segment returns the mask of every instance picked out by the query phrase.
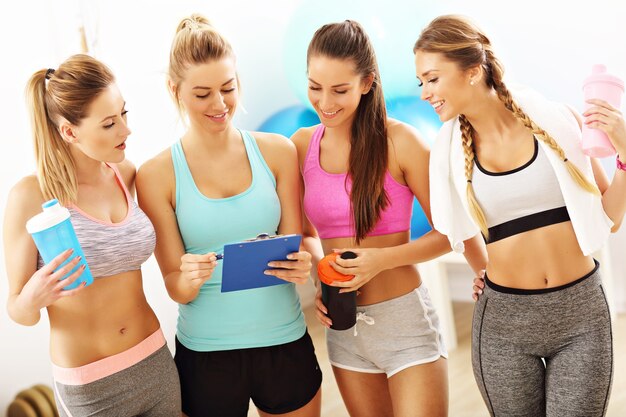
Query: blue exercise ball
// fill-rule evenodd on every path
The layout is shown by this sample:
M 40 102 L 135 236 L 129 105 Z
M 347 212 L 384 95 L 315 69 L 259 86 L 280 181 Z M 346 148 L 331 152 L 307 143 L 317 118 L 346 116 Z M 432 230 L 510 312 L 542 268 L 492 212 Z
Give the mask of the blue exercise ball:
M 379 0 L 363 0 L 357 3 L 345 1 L 325 0 L 305 0 L 295 10 L 287 25 L 284 44 L 284 57 L 285 73 L 293 92 L 303 104 L 310 106 L 307 94 L 308 86 L 306 60 L 306 54 L 309 43 L 317 29 L 323 25 L 348 19 L 357 21 L 362 25 L 372 42 L 377 57 L 384 93 L 387 98 L 417 94 L 419 90 L 415 74 L 413 48 L 414 44 L 424 26 L 439 14 L 435 9 L 440 6 L 430 3 L 427 10 L 422 3 L 406 0 L 397 0 L 392 7 L 381 7 Z
M 279 111 L 272 115 L 259 126 L 258 131 L 276 133 L 289 137 L 299 129 L 299 128 L 312 126 L 320 123 L 319 119 L 316 113 L 303 105 L 293 105 Z
M 388 116 L 408 124 L 416 128 L 427 142 L 432 144 L 442 124 L 437 114 L 429 103 L 421 99 L 417 96 L 402 96 L 387 100 L 386 101 Z
M 413 213 L 411 219 L 411 239 L 416 239 L 423 235 L 432 230 L 427 218 L 418 201 L 415 197 L 413 203 Z

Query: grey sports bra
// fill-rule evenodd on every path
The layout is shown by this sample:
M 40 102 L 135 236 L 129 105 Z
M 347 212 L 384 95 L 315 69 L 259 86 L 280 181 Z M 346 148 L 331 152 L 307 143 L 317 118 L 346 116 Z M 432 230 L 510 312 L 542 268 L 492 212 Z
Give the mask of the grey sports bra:
M 121 222 L 115 223 L 106 222 L 91 216 L 74 205 L 69 206 L 70 218 L 75 230 L 87 263 L 94 278 L 106 277 L 133 270 L 139 270 L 141 266 L 153 253 L 156 241 L 155 232 L 152 223 L 131 197 L 116 166 L 110 165 L 114 172 L 118 184 L 123 190 L 126 197 L 128 211 L 126 217 Z M 43 267 L 43 261 L 39 255 L 38 260 L 38 268 Z

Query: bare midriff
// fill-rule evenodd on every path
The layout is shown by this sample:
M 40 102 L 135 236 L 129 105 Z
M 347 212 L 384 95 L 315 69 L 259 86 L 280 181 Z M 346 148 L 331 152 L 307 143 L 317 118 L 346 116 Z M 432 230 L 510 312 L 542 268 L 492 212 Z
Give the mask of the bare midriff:
M 122 352 L 136 345 L 159 329 L 159 321 L 144 296 L 141 271 L 126 272 L 110 277 L 96 279 L 93 284 L 87 287 L 74 296 L 60 299 L 48 308 L 51 331 L 50 345 L 52 362 L 59 367 L 70 368 L 82 366 Z
M 594 267 L 594 262 L 592 256 L 585 256 L 582 252 L 575 235 L 572 223 L 568 221 L 536 229 L 515 235 L 487 245 L 488 258 L 487 273 L 489 280 L 501 286 L 522 289 L 542 289 L 562 286 L 578 279 L 590 272 Z
M 407 294 L 421 285 L 421 279 L 419 273 L 415 265 L 407 265 L 383 271 L 377 275 L 359 289 L 357 300 L 357 305 L 369 305 L 392 299 Z M 409 242 L 410 238 L 410 231 L 405 231 L 391 234 L 367 237 L 360 242 L 360 245 L 356 246 L 353 238 L 349 237 L 329 238 L 320 240 L 325 254 L 331 253 L 333 249 L 354 248 L 381 248 L 397 246 Z

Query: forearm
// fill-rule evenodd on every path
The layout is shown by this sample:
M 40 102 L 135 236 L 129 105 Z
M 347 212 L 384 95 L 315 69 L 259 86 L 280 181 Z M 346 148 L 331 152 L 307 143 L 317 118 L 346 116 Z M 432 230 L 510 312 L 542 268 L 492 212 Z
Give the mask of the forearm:
M 472 238 L 465 241 L 464 242 L 465 249 L 463 254 L 467 262 L 477 276 L 479 275 L 480 271 L 486 269 L 487 261 L 488 260 L 487 255 L 485 244 L 483 243 L 481 235 L 478 234 Z
M 415 264 L 428 261 L 447 253 L 451 250 L 447 238 L 436 230 L 432 230 L 419 238 L 408 243 L 397 246 L 384 248 L 380 249 L 384 252 L 385 265 L 384 269 L 391 269 L 402 266 Z
M 311 276 L 314 282 L 316 282 L 318 278 L 317 275 L 317 266 L 321 258 L 323 258 L 324 254 L 321 244 L 321 242 L 319 238 L 311 236 L 303 236 L 303 246 L 306 251 L 310 253 L 312 257 L 311 259 L 312 265 L 311 272 Z
M 181 278 L 181 272 L 173 272 L 168 274 L 164 277 L 166 288 L 169 295 L 172 300 L 180 304 L 186 304 L 194 300 L 197 296 L 199 292 L 199 289 L 192 286 L 186 281 Z
M 41 317 L 41 311 L 25 304 L 19 295 L 13 295 L 9 297 L 7 305 L 7 312 L 13 321 L 19 324 L 27 326 L 32 326 L 38 323 Z
M 626 171 L 619 169 L 617 169 L 610 185 L 603 195 L 602 200 L 603 207 L 609 218 L 613 221 L 615 225 L 612 231 L 615 232 L 621 225 L 624 214 L 626 211 Z

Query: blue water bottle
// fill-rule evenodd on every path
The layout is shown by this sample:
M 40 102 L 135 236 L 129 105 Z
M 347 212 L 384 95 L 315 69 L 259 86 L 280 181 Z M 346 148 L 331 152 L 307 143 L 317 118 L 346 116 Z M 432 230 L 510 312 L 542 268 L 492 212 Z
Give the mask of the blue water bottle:
M 70 215 L 69 210 L 59 204 L 58 200 L 54 199 L 43 203 L 43 212 L 31 218 L 26 224 L 27 230 L 32 237 L 45 264 L 47 264 L 60 254 L 70 248 L 74 250 L 74 256 L 81 256 L 82 258 L 75 268 L 60 279 L 65 279 L 75 271 L 82 265 L 86 266 L 81 276 L 72 283 L 63 289 L 68 290 L 78 287 L 84 281 L 88 286 L 93 282 L 93 278 L 85 259 L 82 249 L 79 243 L 70 219 Z M 58 267 L 60 268 L 72 260 L 73 256 Z

